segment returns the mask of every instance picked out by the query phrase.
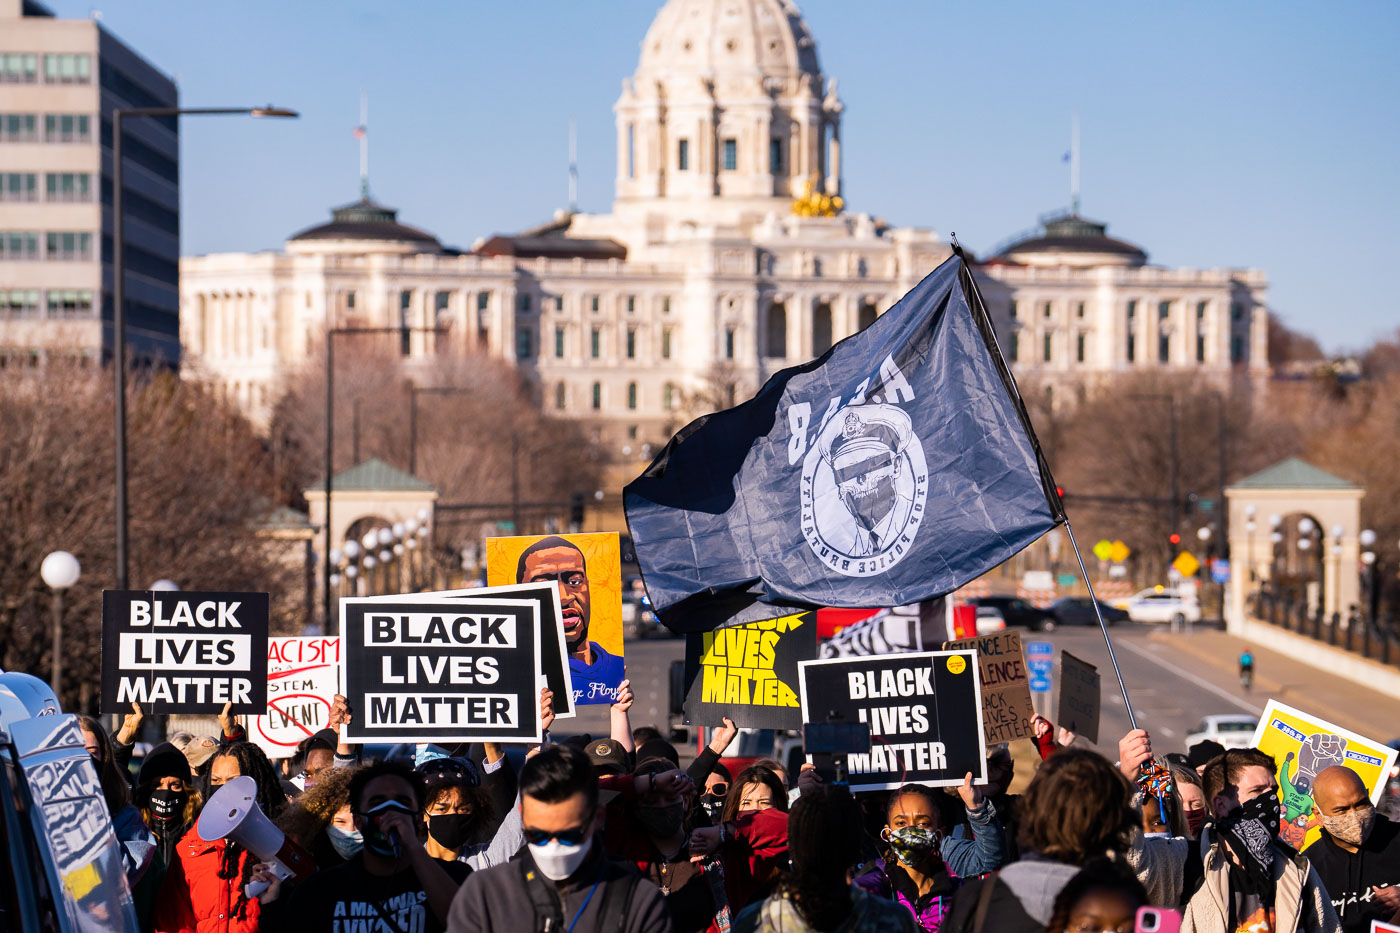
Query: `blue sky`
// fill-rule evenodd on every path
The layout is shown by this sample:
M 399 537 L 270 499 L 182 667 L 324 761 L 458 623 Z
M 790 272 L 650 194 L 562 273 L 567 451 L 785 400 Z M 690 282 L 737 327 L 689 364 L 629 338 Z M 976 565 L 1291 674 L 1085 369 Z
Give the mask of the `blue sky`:
M 1392 58 L 1400 36 L 1400 4 L 1380 0 L 1323 6 L 1298 2 L 933 2 L 929 0 L 808 0 L 800 5 L 815 36 L 823 71 L 838 78 L 846 108 L 843 159 L 848 204 L 898 224 L 928 226 L 981 252 L 1068 201 L 1066 152 L 1071 111 L 1081 112 L 1083 210 L 1166 265 L 1260 267 L 1270 275 L 1270 303 L 1290 325 L 1316 335 L 1328 349 L 1357 348 L 1400 324 L 1391 273 L 1400 225 L 1400 71 Z M 567 121 L 578 118 L 582 210 L 605 211 L 611 203 L 615 140 L 611 108 L 660 0 L 399 2 L 111 0 L 100 7 L 106 26 L 178 79 L 186 106 L 284 104 L 304 113 L 299 122 L 190 117 L 182 128 L 184 252 L 268 249 L 357 195 L 358 147 L 352 136 L 361 86 L 370 93 L 372 191 L 404 219 L 464 248 L 477 237 L 533 226 L 567 203 Z M 87 16 L 92 3 L 56 0 L 59 15 Z

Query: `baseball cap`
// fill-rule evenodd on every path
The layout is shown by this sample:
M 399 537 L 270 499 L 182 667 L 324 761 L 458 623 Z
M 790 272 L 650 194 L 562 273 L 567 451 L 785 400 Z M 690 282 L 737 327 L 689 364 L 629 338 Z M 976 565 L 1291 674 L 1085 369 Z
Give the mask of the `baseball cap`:
M 677 750 L 669 743 L 662 739 L 653 739 L 643 744 L 637 751 L 636 757 L 638 766 L 652 759 L 661 758 L 668 760 L 675 767 L 679 767 L 679 756 Z
M 198 769 L 219 751 L 219 743 L 217 739 L 208 735 L 192 735 L 185 733 L 180 733 L 172 738 L 171 743 L 183 753 L 188 761 L 191 769 Z
M 602 739 L 591 742 L 586 746 L 585 751 L 600 775 L 616 775 L 623 774 L 629 771 L 626 749 L 617 741 L 613 739 Z
M 1225 753 L 1224 746 L 1212 740 L 1206 740 L 1189 747 L 1187 757 L 1189 765 L 1194 769 L 1201 767 L 1213 759 Z

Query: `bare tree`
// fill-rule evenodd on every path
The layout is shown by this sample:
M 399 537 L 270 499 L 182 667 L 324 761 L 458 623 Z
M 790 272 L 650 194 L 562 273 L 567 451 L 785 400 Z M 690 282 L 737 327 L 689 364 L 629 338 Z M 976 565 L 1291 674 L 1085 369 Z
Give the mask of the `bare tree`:
M 0 421 L 10 441 L 0 449 L 0 479 L 7 494 L 0 503 L 0 591 L 6 594 L 0 622 L 3 667 L 47 675 L 50 650 L 50 594 L 40 579 L 39 566 L 48 551 L 69 550 L 81 561 L 82 577 L 66 595 L 64 666 L 70 673 L 62 700 L 71 707 L 91 710 L 100 666 L 100 593 L 114 586 L 114 479 L 113 400 L 109 373 L 73 361 L 52 357 L 41 369 L 0 369 Z M 296 626 L 301 605 L 297 576 L 257 527 L 275 503 L 267 452 L 242 418 L 204 390 L 163 372 L 134 375 L 128 390 L 130 585 L 142 588 L 161 578 L 173 579 L 184 589 L 270 592 L 276 625 L 284 630 Z

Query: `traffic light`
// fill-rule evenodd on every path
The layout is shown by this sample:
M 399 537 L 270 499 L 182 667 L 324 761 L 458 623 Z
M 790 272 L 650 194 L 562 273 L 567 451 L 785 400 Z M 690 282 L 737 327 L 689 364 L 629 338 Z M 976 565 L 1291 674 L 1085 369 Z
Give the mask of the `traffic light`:
M 1169 535 L 1169 541 L 1171 545 L 1176 546 L 1180 545 L 1182 538 L 1179 533 L 1174 532 Z
M 571 527 L 574 532 L 581 530 L 584 519 L 584 505 L 585 499 L 583 493 L 576 492 L 571 495 L 570 504 L 570 523 Z

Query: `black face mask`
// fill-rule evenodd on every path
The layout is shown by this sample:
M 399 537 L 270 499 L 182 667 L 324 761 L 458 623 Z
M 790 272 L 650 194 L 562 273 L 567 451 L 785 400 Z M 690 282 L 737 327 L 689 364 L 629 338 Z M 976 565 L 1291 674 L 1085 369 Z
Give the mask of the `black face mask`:
M 712 821 L 718 820 L 721 814 L 725 797 L 722 795 L 704 794 L 699 797 L 699 804 Z
M 182 816 L 188 800 L 188 792 L 184 790 L 175 791 L 164 789 L 158 789 L 151 792 L 149 799 L 149 808 L 153 816 L 157 819 L 165 821 L 173 820 Z
M 467 841 L 474 824 L 474 814 L 442 814 L 438 815 L 429 815 L 428 826 L 429 835 L 444 848 L 453 850 L 460 849 Z
M 1276 791 L 1268 791 L 1235 808 L 1216 823 L 1216 829 L 1239 859 L 1251 881 L 1262 890 L 1271 886 L 1272 845 L 1280 830 L 1280 804 Z

